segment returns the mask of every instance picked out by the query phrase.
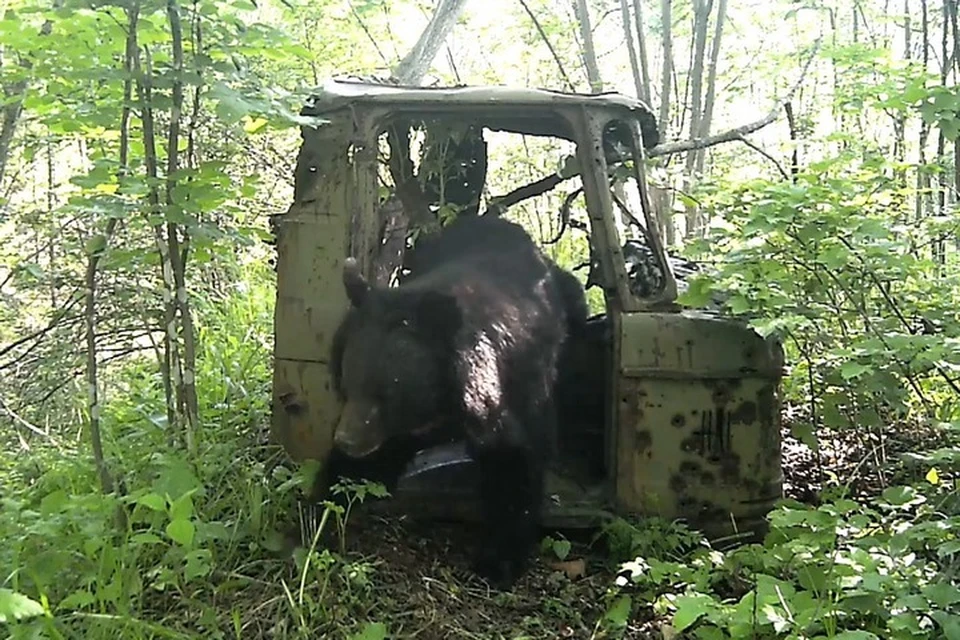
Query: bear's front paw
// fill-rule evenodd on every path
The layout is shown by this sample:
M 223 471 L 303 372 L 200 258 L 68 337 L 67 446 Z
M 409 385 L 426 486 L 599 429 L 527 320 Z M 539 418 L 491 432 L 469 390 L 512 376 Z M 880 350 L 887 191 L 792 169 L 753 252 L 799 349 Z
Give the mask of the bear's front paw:
M 502 591 L 510 590 L 526 569 L 526 558 L 506 556 L 502 556 L 493 550 L 485 549 L 478 554 L 474 561 L 473 568 L 476 573 L 490 584 L 494 589 Z

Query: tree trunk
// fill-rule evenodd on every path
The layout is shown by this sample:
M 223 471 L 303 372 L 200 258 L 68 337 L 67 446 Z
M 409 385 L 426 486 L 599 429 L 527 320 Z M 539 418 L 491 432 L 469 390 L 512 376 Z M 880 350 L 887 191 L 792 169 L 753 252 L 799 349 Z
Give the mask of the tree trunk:
M 199 426 L 199 406 L 195 384 L 196 354 L 194 328 L 186 283 L 186 260 L 189 237 L 185 229 L 184 247 L 180 246 L 178 225 L 168 222 L 166 227 L 167 241 L 171 269 L 174 281 L 176 306 L 179 312 L 183 346 L 182 369 L 179 384 L 185 418 L 185 434 L 188 451 L 195 452 L 196 443 L 195 436 Z M 183 69 L 183 42 L 181 21 L 176 0 L 168 0 L 167 11 L 172 38 L 174 76 L 168 142 L 166 198 L 168 208 L 173 206 L 173 191 L 176 185 L 171 176 L 179 170 L 179 140 L 183 103 L 183 85 L 181 76 Z
M 669 119 L 671 95 L 672 57 L 672 0 L 661 0 L 662 44 L 662 52 L 663 58 L 661 72 L 661 84 L 658 126 L 661 139 L 666 139 Z M 661 232 L 668 246 L 675 246 L 677 241 L 675 223 L 672 208 L 672 193 L 667 184 L 662 188 L 656 188 L 654 192 L 656 196 L 656 206 L 662 227 Z
M 416 85 L 420 83 L 455 24 L 465 5 L 467 0 L 440 0 L 431 19 L 414 46 L 397 66 L 392 75 L 398 83 Z
M 706 93 L 701 124 L 698 137 L 705 137 L 710 134 L 715 101 L 716 81 L 722 31 L 724 26 L 727 0 L 719 0 L 714 36 L 711 45 L 711 51 L 708 63 L 708 72 Z M 700 149 L 697 154 L 696 167 L 696 172 L 701 174 L 705 161 L 706 149 Z
M 584 65 L 591 91 L 595 93 L 601 92 L 603 88 L 596 56 L 588 7 L 585 0 L 575 0 L 574 7 L 580 29 L 582 41 L 582 55 Z
M 628 0 L 620 0 L 620 4 L 622 23 L 631 70 L 634 82 L 635 91 L 635 95 L 646 102 L 644 77 L 642 76 L 638 57 L 637 48 L 634 43 L 633 30 Z
M 85 276 L 86 293 L 85 298 L 85 339 L 87 354 L 88 409 L 89 417 L 88 427 L 94 459 L 103 493 L 108 494 L 114 492 L 116 488 L 104 455 L 99 419 L 100 415 L 99 383 L 97 361 L 96 326 L 96 277 L 99 260 L 108 247 L 111 238 L 119 222 L 119 218 L 109 218 L 102 235 L 103 241 L 101 248 L 93 247 L 89 256 Z M 121 115 L 119 160 L 121 177 L 127 173 L 129 144 L 129 124 L 132 84 L 130 79 L 133 60 L 137 50 L 137 30 L 139 14 L 139 6 L 135 2 L 128 11 L 126 50 L 124 64 L 125 74 L 127 78 L 124 83 L 124 104 Z M 126 513 L 121 509 L 120 514 Z
M 162 374 L 167 408 L 168 427 L 171 434 L 179 434 L 181 425 L 179 420 L 180 410 L 185 404 L 182 397 L 181 370 L 176 325 L 176 288 L 169 249 L 161 223 L 152 224 L 155 244 L 160 258 L 161 277 L 164 290 L 164 316 L 163 321 L 164 343 L 164 362 Z M 139 50 L 134 59 L 134 75 L 137 79 L 137 91 L 141 106 L 140 112 L 143 134 L 144 160 L 146 176 L 153 186 L 158 182 L 158 165 L 155 124 L 152 106 L 152 66 L 149 52 L 145 56 L 145 65 L 141 63 Z M 157 187 L 151 186 L 147 198 L 153 216 L 163 212 Z
M 703 117 L 702 97 L 704 61 L 707 31 L 712 4 L 712 0 L 694 0 L 693 53 L 690 70 L 690 139 L 697 139 L 700 135 L 701 121 Z M 696 180 L 695 171 L 699 151 L 695 150 L 687 153 L 684 175 L 684 187 L 687 192 L 691 192 Z M 685 234 L 687 238 L 692 238 L 699 233 L 698 214 L 696 206 L 692 203 L 686 205 L 686 225 Z
M 645 25 L 643 17 L 642 6 L 643 0 L 633 0 L 634 13 L 637 35 L 637 47 L 639 56 L 641 73 L 642 87 L 641 99 L 645 101 L 648 105 L 652 107 L 652 99 L 651 84 L 646 47 Z
M 661 19 L 663 28 L 662 43 L 663 61 L 661 73 L 661 88 L 658 127 L 661 139 L 666 139 L 670 105 L 672 66 L 672 0 L 661 0 Z
M 926 146 L 929 133 L 929 125 L 921 118 L 918 145 L 918 159 L 917 184 L 915 200 L 915 217 L 917 221 L 923 218 L 925 205 L 927 197 L 925 192 L 929 185 L 929 179 L 925 177 L 923 166 L 926 162 Z M 929 53 L 929 19 L 927 5 L 927 0 L 921 0 L 921 49 L 920 56 L 924 70 L 928 67 Z M 905 11 L 909 12 L 909 6 L 905 4 Z M 909 0 L 905 0 L 908 4 Z

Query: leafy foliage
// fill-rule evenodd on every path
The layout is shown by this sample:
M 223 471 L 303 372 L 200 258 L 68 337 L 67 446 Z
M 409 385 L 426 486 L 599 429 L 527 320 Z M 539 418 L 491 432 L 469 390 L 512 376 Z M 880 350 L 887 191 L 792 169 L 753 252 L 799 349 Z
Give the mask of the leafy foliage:
M 393 65 L 417 35 L 400 29 L 426 19 L 417 3 L 231 0 L 214 4 L 21 0 L 6 4 L 0 22 L 1 141 L 0 258 L 0 562 L 8 569 L 0 583 L 0 624 L 15 638 L 338 637 L 370 640 L 411 635 L 408 612 L 387 619 L 384 562 L 324 543 L 325 532 L 346 538 L 353 505 L 386 495 L 382 487 L 361 483 L 340 487 L 350 498 L 347 510 L 324 505 L 310 546 L 295 548 L 281 532 L 311 474 L 278 464 L 281 452 L 267 442 L 274 292 L 264 217 L 289 205 L 301 105 L 314 85 L 332 73 L 371 73 Z M 882 469 L 883 484 L 850 497 L 860 464 L 810 507 L 788 500 L 770 514 L 771 531 L 762 543 L 722 551 L 679 522 L 614 520 L 605 529 L 606 559 L 620 574 L 601 601 L 593 638 L 636 634 L 639 621 L 669 621 L 673 632 L 700 638 L 960 638 L 956 481 L 960 346 L 955 146 L 958 136 L 959 91 L 923 57 L 896 59 L 886 29 L 902 21 L 916 49 L 918 11 L 895 20 L 866 3 L 783 2 L 737 10 L 741 33 L 763 32 L 764 42 L 738 37 L 720 71 L 727 88 L 716 100 L 732 112 L 772 96 L 808 36 L 827 24 L 835 37 L 822 51 L 785 144 L 782 130 L 765 140 L 773 160 L 797 150 L 798 165 L 775 175 L 767 158 L 744 156 L 742 146 L 717 147 L 697 189 L 658 202 L 707 214 L 713 228 L 682 249 L 716 266 L 689 287 L 685 301 L 695 305 L 719 291 L 731 312 L 751 318 L 758 330 L 787 338 L 786 416 L 794 434 L 818 453 L 819 437 L 843 431 L 863 440 Z M 582 87 L 577 19 L 543 1 L 470 15 L 436 72 L 443 80 Z M 192 450 L 180 446 L 180 425 L 170 423 L 163 381 L 166 285 L 161 254 L 166 224 L 184 244 L 185 292 L 193 313 L 200 423 Z M 503 144 L 486 186 L 495 195 L 567 167 L 570 149 L 553 141 L 526 139 Z M 555 574 L 546 593 L 524 611 L 522 634 L 559 637 L 558 627 L 585 629 L 589 603 Z M 96 256 L 99 403 L 89 407 L 84 344 L 86 270 Z M 565 193 L 560 189 L 509 210 L 540 242 L 557 238 Z M 933 447 L 905 453 L 899 476 L 884 444 L 925 424 L 948 434 Z M 570 228 L 546 250 L 566 268 L 589 258 L 586 233 Z M 648 15 L 648 40 L 672 30 L 680 63 L 692 5 L 679 2 L 670 26 Z M 99 417 L 106 463 L 117 484 L 115 493 L 102 492 L 86 429 Z M 684 177 L 662 156 L 653 161 L 652 182 L 665 195 Z M 578 552 L 571 539 L 553 533 L 543 540 L 543 554 L 568 563 Z M 471 589 L 451 579 L 441 589 L 459 605 Z M 180 17 L 183 60 L 177 58 L 170 8 Z M 672 106 L 667 134 L 685 121 L 685 105 Z M 126 65 L 131 23 L 138 47 L 133 69 Z M 617 49 L 604 63 L 613 78 L 623 62 Z M 619 42 L 605 15 L 593 28 Z M 603 310 L 603 292 L 592 289 L 591 309 Z M 931 10 L 928 31 L 949 26 Z M 787 48 L 773 32 L 794 28 Z M 571 214 L 585 223 L 581 196 Z M 169 140 L 174 121 L 182 134 L 174 147 Z M 831 18 L 804 22 L 812 9 Z

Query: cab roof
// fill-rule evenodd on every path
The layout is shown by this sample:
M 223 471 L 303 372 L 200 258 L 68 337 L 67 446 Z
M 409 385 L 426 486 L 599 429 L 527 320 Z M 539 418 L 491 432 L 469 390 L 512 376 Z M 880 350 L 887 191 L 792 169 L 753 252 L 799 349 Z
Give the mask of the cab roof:
M 606 92 L 594 94 L 571 93 L 548 89 L 507 86 L 503 85 L 430 87 L 412 86 L 342 77 L 330 79 L 313 91 L 301 113 L 305 116 L 319 116 L 347 107 L 364 105 L 369 106 L 395 107 L 404 110 L 448 111 L 454 106 L 470 111 L 480 112 L 493 107 L 511 112 L 512 117 L 484 115 L 483 124 L 492 128 L 539 135 L 555 135 L 567 138 L 570 133 L 565 126 L 552 126 L 543 120 L 543 109 L 581 108 L 592 109 L 609 109 L 622 112 L 622 117 L 639 119 L 643 133 L 644 145 L 648 150 L 659 142 L 654 113 L 644 102 L 616 92 Z

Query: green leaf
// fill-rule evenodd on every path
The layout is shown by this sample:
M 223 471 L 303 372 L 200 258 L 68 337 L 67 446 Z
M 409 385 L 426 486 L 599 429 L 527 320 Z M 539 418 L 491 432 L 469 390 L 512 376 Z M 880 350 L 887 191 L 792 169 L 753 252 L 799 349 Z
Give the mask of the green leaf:
M 194 510 L 191 496 L 192 491 L 185 494 L 173 502 L 170 509 L 170 516 L 172 520 L 188 520 L 194 515 Z
M 615 628 L 622 628 L 626 626 L 630 616 L 632 608 L 632 602 L 629 596 L 622 595 L 608 608 L 604 614 L 604 619 L 609 626 Z
M 198 577 L 203 577 L 209 574 L 212 569 L 211 560 L 212 555 L 209 549 L 198 549 L 187 554 L 185 558 L 186 562 L 184 568 L 184 577 L 189 581 Z
M 185 519 L 177 519 L 171 521 L 166 527 L 166 533 L 171 539 L 183 546 L 190 546 L 194 538 L 195 530 L 193 523 Z
M 106 247 L 107 242 L 106 237 L 102 234 L 98 234 L 88 239 L 86 243 L 85 242 L 84 248 L 86 255 L 91 256 L 102 252 Z
M 860 377 L 862 375 L 873 370 L 873 367 L 856 362 L 849 361 L 840 366 L 840 373 L 844 380 L 849 380 Z
M 132 536 L 130 539 L 131 544 L 138 545 L 152 544 L 163 543 L 163 540 L 155 534 L 150 532 L 141 532 Z
M 940 130 L 943 134 L 945 139 L 949 141 L 953 141 L 957 139 L 958 135 L 960 135 L 960 123 L 954 119 L 941 119 L 939 125 Z
M 953 540 L 940 545 L 937 549 L 937 553 L 941 558 L 945 556 L 952 555 L 960 552 L 960 540 Z
M 896 486 L 894 487 L 889 487 L 882 492 L 883 499 L 892 505 L 898 506 L 907 504 L 916 498 L 916 492 L 912 487 L 906 486 Z
M 706 306 L 710 301 L 713 288 L 713 282 L 708 276 L 698 275 L 690 279 L 687 284 L 687 289 L 678 295 L 678 303 L 693 308 L 701 308 Z
M 77 610 L 96 603 L 96 598 L 89 592 L 85 589 L 79 589 L 60 601 L 57 606 L 57 610 Z
M 944 633 L 945 640 L 960 640 L 960 616 L 943 611 L 934 611 L 929 614 L 941 627 Z
M 375 623 L 367 622 L 359 632 L 351 636 L 351 640 L 385 640 L 387 637 L 387 629 L 384 623 L 380 622 Z
M 152 510 L 162 512 L 166 510 L 166 500 L 161 496 L 155 493 L 149 493 L 137 499 L 137 503 L 146 507 Z
M 948 609 L 952 605 L 960 601 L 960 590 L 957 586 L 944 582 L 924 586 L 921 591 L 925 597 L 942 609 Z
M 68 503 L 68 498 L 66 492 L 62 489 L 53 492 L 44 497 L 41 501 L 40 506 L 41 513 L 48 515 L 61 512 Z
M 694 594 L 679 596 L 676 601 L 677 610 L 674 615 L 673 622 L 674 626 L 678 632 L 684 630 L 692 625 L 701 617 L 709 614 L 714 611 L 716 607 L 716 603 L 710 596 L 705 594 L 696 593 Z
M 802 443 L 808 446 L 816 453 L 819 449 L 819 440 L 816 431 L 811 424 L 797 422 L 790 426 L 791 435 Z
M 569 554 L 571 547 L 571 543 L 567 540 L 564 539 L 554 540 L 552 547 L 554 552 L 559 560 L 564 560 Z
M 35 263 L 24 263 L 19 265 L 21 269 L 28 273 L 31 277 L 38 279 L 38 280 L 43 278 L 45 274 L 43 268 L 39 265 Z
M 0 588 L 0 623 L 8 624 L 14 621 L 28 619 L 44 615 L 45 611 L 41 604 L 23 595 L 8 589 Z

